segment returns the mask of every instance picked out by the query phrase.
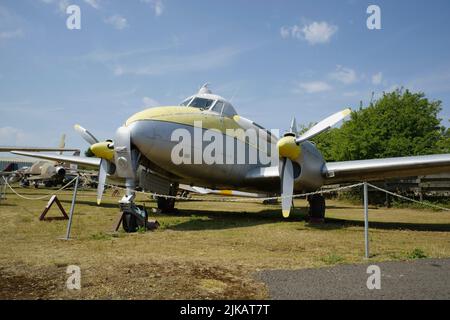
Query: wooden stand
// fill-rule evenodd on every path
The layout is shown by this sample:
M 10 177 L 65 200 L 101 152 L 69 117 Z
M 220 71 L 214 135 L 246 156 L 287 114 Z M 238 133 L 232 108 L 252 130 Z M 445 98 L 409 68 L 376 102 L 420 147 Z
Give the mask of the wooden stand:
M 115 225 L 114 226 L 114 232 L 117 232 L 119 229 L 122 222 L 124 213 L 122 212 L 120 212 L 117 218 L 117 221 Z
M 41 221 L 45 220 L 45 217 L 48 212 L 54 203 L 56 203 L 60 210 L 63 216 L 63 219 L 69 219 L 69 218 L 65 210 L 56 195 L 53 195 L 50 199 L 41 215 L 40 214 L 39 220 Z

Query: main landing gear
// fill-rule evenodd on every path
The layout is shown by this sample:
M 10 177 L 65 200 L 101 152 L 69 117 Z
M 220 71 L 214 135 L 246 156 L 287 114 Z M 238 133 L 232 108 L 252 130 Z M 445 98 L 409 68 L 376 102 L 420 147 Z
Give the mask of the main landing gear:
M 169 189 L 169 196 L 171 197 L 157 197 L 157 203 L 158 209 L 160 209 L 162 213 L 169 213 L 174 211 L 175 209 L 175 203 L 176 199 L 174 198 L 177 194 L 178 190 L 178 185 L 176 184 L 171 184 L 170 188 Z
M 307 197 L 307 199 L 309 203 L 309 218 L 310 222 L 316 223 L 320 223 L 324 222 L 326 205 L 325 207 L 325 199 L 322 195 L 318 194 L 315 194 Z

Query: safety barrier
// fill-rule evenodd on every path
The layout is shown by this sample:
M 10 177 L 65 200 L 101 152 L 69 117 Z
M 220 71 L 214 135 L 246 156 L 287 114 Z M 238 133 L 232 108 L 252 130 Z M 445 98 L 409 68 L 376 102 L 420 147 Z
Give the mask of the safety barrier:
M 450 208 L 447 208 L 421 201 L 416 200 L 381 188 L 366 182 L 361 182 L 355 184 L 329 189 L 306 193 L 296 194 L 289 196 L 246 198 L 246 201 L 259 201 L 280 200 L 286 198 L 292 198 L 292 200 L 299 198 L 304 198 L 311 195 L 331 193 L 347 189 L 351 189 L 363 186 L 364 201 L 364 227 L 365 249 L 365 258 L 369 259 L 369 225 L 368 188 L 370 187 L 401 199 L 420 204 L 425 206 L 444 211 L 450 211 Z M 67 241 L 69 239 L 72 222 L 73 213 L 76 199 L 79 177 L 77 176 L 63 187 L 52 193 L 41 197 L 33 198 L 24 196 L 20 194 L 9 184 L 7 180 L 3 177 L 6 186 L 15 194 L 21 198 L 28 200 L 42 200 L 63 190 L 75 182 L 75 185 L 66 236 Z M 243 200 L 241 197 L 214 197 L 214 199 L 207 199 L 203 197 L 189 198 L 177 196 L 166 195 L 136 190 L 131 191 L 153 197 L 160 197 L 181 200 L 213 201 L 230 202 L 239 202 Z M 115 185 L 105 184 L 107 186 L 113 187 L 117 190 L 118 189 L 126 190 L 126 188 L 120 187 Z

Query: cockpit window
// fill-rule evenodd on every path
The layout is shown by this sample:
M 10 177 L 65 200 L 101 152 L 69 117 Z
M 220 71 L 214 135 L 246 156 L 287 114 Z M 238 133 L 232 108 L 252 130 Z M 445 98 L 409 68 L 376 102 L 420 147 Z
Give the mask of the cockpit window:
M 188 106 L 189 102 L 193 99 L 191 98 L 189 98 L 187 99 L 180 104 L 182 106 Z
M 229 117 L 232 117 L 237 114 L 236 110 L 234 108 L 231 104 L 227 103 L 226 103 L 222 111 L 222 115 Z
M 204 109 L 208 109 L 214 102 L 214 100 L 202 98 L 197 98 L 199 97 L 195 98 L 194 99 L 189 105 L 189 107 L 194 107 Z
M 211 108 L 211 112 L 212 111 L 216 112 L 220 114 L 222 113 L 222 109 L 224 105 L 225 104 L 221 101 L 217 101 L 213 107 Z

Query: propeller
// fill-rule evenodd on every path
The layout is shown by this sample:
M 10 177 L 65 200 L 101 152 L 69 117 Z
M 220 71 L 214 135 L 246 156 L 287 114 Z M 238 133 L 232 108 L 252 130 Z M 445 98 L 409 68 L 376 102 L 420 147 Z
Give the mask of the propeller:
M 97 196 L 97 204 L 100 205 L 104 191 L 107 176 L 107 172 L 108 164 L 106 161 L 107 160 L 102 159 L 100 165 L 99 173 L 98 177 Z
M 90 144 L 90 148 L 93 154 L 97 157 L 101 159 L 98 176 L 97 197 L 97 204 L 100 205 L 101 203 L 106 181 L 108 168 L 108 162 L 114 160 L 114 155 L 111 141 L 100 142 L 96 137 L 87 130 L 78 124 L 73 127 L 81 136 L 84 140 Z
M 326 131 L 339 122 L 349 115 L 352 109 L 348 108 L 344 110 L 336 113 L 321 121 L 315 125 L 296 139 L 296 143 L 299 144 L 316 136 L 321 133 Z
M 299 137 L 297 137 L 297 125 L 294 117 L 290 126 L 290 131 L 285 134 L 284 137 L 279 140 L 277 144 L 280 160 L 279 165 L 279 169 L 281 184 L 282 210 L 284 219 L 289 217 L 293 200 L 293 194 L 295 178 L 294 175 L 294 161 L 297 165 L 301 152 L 301 144 L 306 141 L 326 131 L 349 115 L 351 113 L 351 109 L 345 109 L 345 110 L 338 112 L 319 122 Z
M 77 124 L 74 127 L 74 128 L 80 135 L 85 141 L 91 145 L 98 143 L 100 142 L 95 138 L 96 137 L 89 132 L 89 131 Z
M 282 213 L 284 218 L 288 218 L 290 214 L 293 199 L 292 199 L 294 184 L 294 180 L 293 165 L 291 160 L 287 158 L 283 158 L 281 165 L 281 183 L 282 205 Z

